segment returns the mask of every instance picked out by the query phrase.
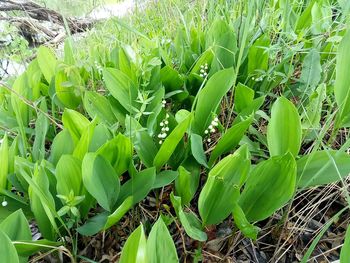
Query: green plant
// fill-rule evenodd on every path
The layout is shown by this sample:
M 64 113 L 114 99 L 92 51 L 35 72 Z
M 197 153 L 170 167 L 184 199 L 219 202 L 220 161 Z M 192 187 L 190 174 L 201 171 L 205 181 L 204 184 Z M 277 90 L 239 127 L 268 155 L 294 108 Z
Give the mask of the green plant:
M 203 242 L 207 240 L 206 228 L 210 225 L 219 224 L 232 215 L 235 225 L 247 238 L 256 239 L 259 232 L 256 224 L 272 215 L 288 204 L 299 191 L 309 187 L 340 181 L 350 172 L 350 155 L 326 143 L 325 136 L 335 115 L 337 119 L 334 134 L 342 127 L 346 109 L 344 90 L 346 86 L 346 64 L 342 56 L 348 46 L 348 34 L 325 15 L 323 23 L 317 22 L 319 15 L 328 12 L 332 5 L 325 0 L 320 5 L 315 1 L 303 1 L 305 7 L 294 1 L 290 9 L 284 0 L 261 3 L 257 1 L 222 1 L 216 6 L 210 1 L 193 6 L 198 14 L 183 16 L 176 5 L 172 11 L 179 14 L 181 23 L 173 40 L 165 41 L 153 34 L 157 30 L 156 25 L 143 33 L 120 22 L 116 24 L 131 35 L 110 49 L 95 50 L 91 55 L 92 64 L 79 63 L 69 39 L 65 42 L 64 58 L 58 58 L 48 47 L 40 47 L 36 57 L 22 75 L 13 83 L 1 83 L 0 98 L 0 125 L 5 128 L 1 133 L 3 138 L 0 150 L 0 192 L 7 200 L 22 205 L 25 210 L 31 212 L 45 240 L 31 243 L 27 230 L 18 230 L 17 237 L 0 230 L 0 239 L 7 245 L 3 253 L 12 258 L 36 252 L 40 249 L 54 249 L 63 251 L 75 262 L 78 256 L 77 236 L 103 233 L 115 225 L 149 195 L 155 197 L 157 204 L 162 202 L 160 196 L 165 188 L 171 186 L 170 202 L 158 207 L 172 219 L 159 215 L 147 238 L 143 223 L 126 240 L 120 262 L 175 262 L 179 260 L 174 243 L 167 227 L 174 220 L 178 220 L 190 238 Z M 333 51 L 339 47 L 334 92 L 328 87 L 334 79 L 332 72 Z M 20 220 L 25 229 L 28 225 L 22 213 L 17 210 L 4 221 Z M 264 13 L 268 10 L 283 18 L 279 25 Z M 261 31 L 258 26 L 260 19 L 273 21 Z M 346 34 L 339 45 L 332 42 L 328 38 L 341 37 Z M 298 65 L 302 65 L 300 79 L 294 75 Z M 335 101 L 339 107 L 339 113 L 330 113 Z M 345 13 L 337 18 L 337 23 L 343 24 Z M 202 13 L 208 21 L 197 24 Z M 312 141 L 310 153 L 304 148 Z M 318 35 L 325 31 L 330 31 L 330 36 Z M 169 32 L 176 30 L 169 25 Z M 332 95 L 325 100 L 325 93 Z

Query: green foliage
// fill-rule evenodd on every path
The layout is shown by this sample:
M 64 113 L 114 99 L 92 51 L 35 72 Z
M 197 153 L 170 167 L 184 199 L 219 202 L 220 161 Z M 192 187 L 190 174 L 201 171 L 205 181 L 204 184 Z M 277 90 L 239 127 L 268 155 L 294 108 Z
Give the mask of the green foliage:
M 210 78 L 202 90 L 198 93 L 196 97 L 197 101 L 195 109 L 195 116 L 193 122 L 193 131 L 198 134 L 202 135 L 209 125 L 212 119 L 212 115 L 216 113 L 218 107 L 221 101 L 224 96 L 233 85 L 234 71 L 233 69 L 226 69 L 216 73 Z
M 224 220 L 232 211 L 233 206 L 238 200 L 240 192 L 240 187 L 246 179 L 250 166 L 250 155 L 246 146 L 243 146 L 233 154 L 226 157 L 213 167 L 209 173 L 208 178 L 206 183 L 201 191 L 198 203 L 199 212 L 205 225 L 217 224 Z
M 2 260 L 6 261 L 4 262 L 15 263 L 19 263 L 19 259 L 15 248 L 8 236 L 2 231 L 0 231 L 0 240 L 2 245 L 0 249 L 0 252 L 2 256 Z
M 219 156 L 228 152 L 235 148 L 241 140 L 244 134 L 250 125 L 253 120 L 252 115 L 245 120 L 243 120 L 229 128 L 223 136 L 221 137 L 213 151 L 210 157 L 209 164 L 212 164 Z
M 45 78 L 48 83 L 50 83 L 55 74 L 57 62 L 56 58 L 52 50 L 46 47 L 42 46 L 38 49 L 38 51 L 37 58 L 40 69 Z
M 342 181 L 350 172 L 348 149 L 350 141 L 346 132 L 337 137 L 339 129 L 349 125 L 349 31 L 344 31 L 348 5 L 343 1 L 220 1 L 192 1 L 183 5 L 184 1 L 176 0 L 177 5 L 167 5 L 170 1 L 160 1 L 154 10 L 144 9 L 147 14 L 105 23 L 112 40 L 90 34 L 85 48 L 77 48 L 73 39 L 66 39 L 63 56 L 56 55 L 52 49 L 42 46 L 23 74 L 0 84 L 0 193 L 7 215 L 18 209 L 16 205 L 21 204 L 25 213 L 18 210 L 0 221 L 1 256 L 9 262 L 18 262 L 39 251 L 69 249 L 75 262 L 78 255 L 78 241 L 80 237 L 112 232 L 116 223 L 132 221 L 132 226 L 140 224 L 128 238 L 121 253 L 120 262 L 179 262 L 179 257 L 172 236 L 173 228 L 168 226 L 174 222 L 190 238 L 198 241 L 198 251 L 210 237 L 207 226 L 219 224 L 231 216 L 239 231 L 249 239 L 258 239 L 259 229 L 254 223 L 268 218 L 293 200 L 294 194 L 306 188 Z M 32 241 L 26 217 L 34 219 L 45 240 Z M 150 221 L 144 208 L 155 207 L 158 215 Z M 343 11 L 332 17 L 332 12 L 339 9 Z M 347 250 L 342 250 L 343 262 Z M 344 247 L 349 245 L 347 236 Z
M 350 46 L 350 31 L 348 31 L 343 38 L 339 45 L 337 55 L 336 72 L 336 76 L 334 86 L 334 91 L 335 99 L 337 103 L 339 108 L 338 119 L 340 123 L 339 125 L 343 126 L 348 122 L 347 117 L 350 111 L 350 96 L 348 87 L 350 82 L 350 77 L 348 65 L 349 54 L 348 50 Z
M 267 133 L 267 139 L 269 150 L 271 156 L 275 156 L 282 155 L 288 152 L 292 153 L 294 157 L 297 156 L 299 152 L 301 144 L 301 121 L 297 110 L 293 104 L 285 98 L 281 97 L 273 104 L 271 112 L 271 119 L 268 126 Z
M 149 261 L 147 261 L 146 246 L 146 239 L 142 223 L 129 237 L 124 246 L 122 252 L 120 260 L 121 263 L 145 263 Z
M 276 156 L 260 163 L 254 168 L 248 178 L 244 189 L 239 200 L 239 204 L 246 215 L 249 222 L 259 221 L 265 219 L 291 199 L 295 191 L 296 183 L 296 164 L 293 156 L 289 153 L 282 156 Z
M 311 153 L 302 157 L 302 158 L 297 161 L 298 186 L 302 188 L 326 184 L 334 182 L 340 180 L 348 175 L 350 171 L 350 156 L 346 153 L 335 151 L 324 150 Z
M 160 169 L 169 159 L 175 150 L 178 144 L 182 139 L 190 124 L 191 124 L 192 118 L 192 114 L 189 114 L 183 121 L 178 124 L 175 128 L 169 135 L 162 144 L 154 159 L 153 164 L 157 169 Z
M 6 134 L 5 134 L 2 140 L 2 142 L 0 148 L 0 160 L 1 164 L 0 169 L 0 189 L 7 189 L 7 179 L 9 159 L 8 144 L 8 138 Z
M 186 160 L 178 169 L 179 175 L 176 180 L 175 183 L 176 194 L 180 196 L 183 204 L 189 204 L 196 192 L 199 184 L 200 176 L 200 166 L 196 164 L 196 163 L 193 158 Z
M 84 185 L 89 193 L 90 193 L 105 210 L 110 211 L 115 204 L 117 200 L 119 194 L 120 184 L 118 176 L 114 170 L 110 163 L 108 163 L 104 157 L 95 153 L 89 153 L 85 155 L 82 165 L 82 178 Z
M 235 223 L 240 230 L 245 236 L 254 240 L 258 239 L 257 238 L 258 232 L 258 228 L 249 223 L 244 212 L 238 203 L 235 203 L 233 207 L 232 213 L 234 220 Z
M 194 239 L 202 242 L 207 240 L 207 236 L 205 232 L 203 231 L 203 227 L 201 223 L 194 213 L 192 212 L 185 212 L 182 207 L 181 204 L 181 198 L 173 195 L 173 193 L 172 192 L 170 196 L 172 204 L 173 205 L 176 212 L 176 214 L 188 235 L 189 236 Z
M 147 241 L 147 245 L 146 252 L 150 263 L 154 263 L 169 262 L 174 263 L 178 262 L 178 257 L 176 251 L 175 245 L 169 232 L 161 216 L 154 225 L 150 233 Z
M 350 255 L 350 228 L 349 226 L 346 232 L 345 239 L 345 240 L 341 250 L 340 258 L 340 262 L 343 263 L 344 261 L 344 263 L 349 259 Z

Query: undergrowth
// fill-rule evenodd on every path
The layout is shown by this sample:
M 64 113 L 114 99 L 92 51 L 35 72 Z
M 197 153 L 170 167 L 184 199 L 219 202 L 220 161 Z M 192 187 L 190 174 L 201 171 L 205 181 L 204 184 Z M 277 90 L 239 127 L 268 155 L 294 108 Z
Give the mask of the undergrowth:
M 152 1 L 145 6 L 139 5 L 132 16 L 122 19 L 112 19 L 95 26 L 86 38 L 77 42 L 70 38 L 65 41 L 63 54 L 58 55 L 49 47 L 41 46 L 24 73 L 16 78 L 0 82 L 0 192 L 2 200 L 0 211 L 0 253 L 6 262 L 46 261 L 59 262 L 94 262 L 102 260 L 113 262 L 210 262 L 250 260 L 254 262 L 308 262 L 340 259 L 341 263 L 350 261 L 350 229 L 346 235 L 349 200 L 347 176 L 350 172 L 349 133 L 350 37 L 347 25 L 350 6 L 347 1 L 316 0 L 292 1 L 186 1 Z

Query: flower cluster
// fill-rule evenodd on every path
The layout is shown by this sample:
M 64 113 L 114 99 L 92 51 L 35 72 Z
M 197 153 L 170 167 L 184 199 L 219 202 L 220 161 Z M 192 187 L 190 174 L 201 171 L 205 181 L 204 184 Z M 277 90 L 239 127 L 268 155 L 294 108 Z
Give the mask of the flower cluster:
M 166 106 L 166 100 L 164 98 L 162 101 L 162 107 L 165 108 Z
M 157 135 L 160 140 L 159 139 L 159 144 L 162 144 L 163 142 L 162 138 L 163 139 L 165 139 L 167 137 L 167 133 L 169 130 L 168 124 L 169 124 L 168 120 L 169 116 L 167 113 L 166 116 L 164 120 L 160 122 L 160 126 L 162 127 L 161 129 L 161 133 Z
M 98 63 L 99 62 L 95 60 L 94 63 L 97 70 L 100 75 L 102 75 L 102 70 L 103 70 L 102 66 Z
M 263 80 L 263 77 L 261 76 L 257 78 L 253 77 L 252 78 L 253 81 L 259 82 Z
M 209 74 L 207 72 L 208 68 L 208 64 L 206 62 L 205 65 L 201 65 L 200 68 L 201 68 L 200 71 L 200 77 L 204 78 L 205 77 Z
M 216 116 L 215 118 L 208 127 L 205 131 L 205 133 L 206 135 L 210 133 L 215 133 L 216 129 L 214 128 L 217 127 L 219 124 L 219 120 Z M 208 142 L 210 143 L 211 142 L 211 138 L 208 138 L 207 141 Z
M 2 203 L 1 203 L 3 207 L 7 206 L 8 202 L 4 199 Z

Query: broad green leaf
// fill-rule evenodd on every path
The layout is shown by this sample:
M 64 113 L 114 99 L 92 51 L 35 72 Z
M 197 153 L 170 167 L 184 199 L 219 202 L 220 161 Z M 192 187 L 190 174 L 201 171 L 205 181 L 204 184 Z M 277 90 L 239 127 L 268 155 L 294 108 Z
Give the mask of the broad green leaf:
M 26 129 L 28 125 L 29 121 L 30 109 L 28 105 L 26 104 L 24 100 L 27 99 L 31 100 L 29 93 L 30 93 L 30 89 L 26 73 L 24 73 L 18 77 L 13 84 L 12 88 L 14 92 L 11 93 L 11 105 L 15 114 L 16 119 L 20 135 L 20 147 L 19 149 L 23 157 L 27 154 L 28 147 Z
M 125 125 L 126 123 L 126 128 L 127 134 L 130 134 L 133 142 L 134 147 L 138 155 L 138 156 L 145 165 L 149 168 L 153 166 L 153 161 L 156 155 L 158 150 L 152 138 L 148 133 L 147 130 L 140 125 L 137 120 L 127 115 Z
M 163 187 L 168 185 L 172 183 L 178 176 L 178 171 L 166 170 L 158 173 L 156 176 L 153 187 L 154 189 Z
M 175 183 L 176 194 L 181 197 L 182 203 L 184 205 L 188 205 L 194 196 L 197 190 L 199 184 L 200 178 L 200 167 L 198 163 L 192 158 L 194 157 L 189 157 L 178 169 L 179 175 L 176 180 Z
M 49 182 L 47 174 L 45 172 L 44 168 L 40 166 L 36 169 L 31 180 L 28 174 L 25 179 L 27 180 L 30 185 L 28 190 L 30 202 L 31 209 L 34 215 L 35 219 L 40 231 L 44 237 L 50 240 L 55 240 L 55 231 L 58 232 L 57 226 L 55 222 L 55 218 L 54 214 L 56 210 L 55 207 L 55 202 L 49 188 Z M 26 176 L 23 172 L 20 176 Z
M 199 241 L 204 242 L 206 241 L 208 237 L 204 230 L 203 226 L 201 222 L 198 218 L 196 214 L 193 212 L 186 212 L 183 209 L 179 210 L 179 217 L 180 221 L 184 228 L 188 236 L 194 239 Z
M 2 221 L 8 216 L 12 213 L 19 209 L 21 209 L 25 212 L 26 216 L 30 217 L 33 214 L 30 212 L 30 208 L 28 205 L 28 201 L 22 197 L 19 196 L 15 194 L 8 190 L 0 190 L 0 194 L 3 196 L 6 196 L 7 206 L 3 207 L 1 204 L 0 209 L 0 222 Z
M 157 49 L 157 51 L 153 50 L 152 55 L 147 57 L 149 58 L 143 62 L 145 62 L 147 69 L 148 72 L 146 73 L 147 77 L 146 75 L 147 80 L 144 80 L 147 82 L 147 86 L 145 88 L 146 90 L 159 91 L 159 89 L 163 89 L 162 88 L 160 77 L 160 74 L 161 66 L 163 62 L 159 56 L 159 53 Z M 136 74 L 133 75 L 136 76 Z
M 34 164 L 28 160 L 18 155 L 14 157 L 15 162 L 14 169 L 14 170 L 16 177 L 16 181 L 15 183 L 12 179 L 12 183 L 14 183 L 17 185 L 18 189 L 24 192 L 28 189 L 29 184 L 27 180 L 23 177 L 22 173 L 29 176 L 32 175 L 34 168 Z M 9 175 L 8 179 L 10 179 L 11 175 Z
M 71 136 L 69 131 L 66 129 L 64 129 L 56 135 L 52 143 L 51 148 L 51 152 L 49 160 L 55 165 L 56 165 L 62 155 L 71 154 L 73 153 L 74 147 L 74 143 Z
M 18 209 L 3 220 L 0 225 L 0 231 L 2 231 L 9 237 L 13 244 L 17 241 L 22 239 L 26 240 L 30 240 L 32 239 L 32 235 L 29 226 L 28 222 L 22 210 L 23 209 Z M 28 260 L 28 256 L 26 256 L 20 255 L 18 249 L 17 252 L 19 257 L 19 261 L 24 263 L 29 261 Z
M 42 89 L 44 89 L 46 94 L 47 92 L 50 98 L 53 103 L 52 104 L 54 107 L 57 106 L 60 108 L 65 109 L 66 107 L 59 99 L 57 95 L 56 89 L 55 86 L 55 79 L 53 79 L 48 85 L 47 87 L 46 84 L 43 83 L 42 85 Z
M 222 70 L 216 73 L 210 78 L 205 86 L 197 95 L 197 103 L 195 109 L 195 114 L 192 126 L 194 132 L 199 135 L 203 135 L 204 131 L 207 129 L 211 122 L 213 114 L 216 113 L 218 107 L 223 97 L 229 90 L 232 87 L 234 79 L 234 70 L 231 68 Z
M 70 37 L 64 41 L 64 62 L 69 65 L 75 65 L 76 62 L 74 57 L 73 44 L 73 39 Z
M 288 202 L 295 192 L 296 182 L 296 164 L 294 158 L 291 153 L 284 154 L 286 155 L 272 157 L 265 161 L 261 162 L 253 169 L 248 178 L 240 198 L 239 203 L 240 206 L 244 212 L 248 221 L 251 222 L 263 220 L 271 215 L 280 208 L 287 202 Z
M 118 121 L 121 126 L 125 126 L 125 117 L 129 114 L 127 110 L 112 96 L 107 96 L 109 103 L 110 101 L 111 108 Z
M 268 66 L 268 60 L 269 56 L 268 52 L 266 52 L 268 47 L 270 46 L 270 39 L 268 35 L 264 34 L 259 37 L 249 49 L 248 54 L 248 75 L 252 75 L 256 74 L 255 70 L 267 70 Z
M 292 102 L 283 97 L 279 97 L 275 102 L 272 107 L 271 114 L 271 118 L 267 128 L 267 139 L 269 151 L 271 156 L 283 155 L 288 152 L 292 153 L 293 156 L 297 156 L 299 152 L 301 144 L 301 138 L 302 134 L 301 129 L 301 122 L 300 117 L 297 110 Z
M 0 230 L 0 245 L 1 243 L 0 250 L 1 259 L 3 262 L 10 263 L 19 263 L 19 260 L 17 252 L 14 246 L 9 238 L 4 232 Z
M 348 65 L 348 61 L 350 60 L 350 55 L 349 51 L 350 47 L 350 30 L 348 30 L 339 45 L 336 60 L 337 58 L 336 65 L 336 75 L 334 87 L 334 92 L 335 96 L 339 109 L 339 119 L 344 122 L 346 117 L 350 114 L 350 94 L 349 90 L 350 82 L 350 69 Z
M 18 76 L 12 86 L 12 90 L 15 91 L 11 93 L 11 105 L 16 116 L 17 123 L 20 129 L 24 129 L 28 124 L 29 120 L 30 109 L 26 102 L 24 101 L 27 99 L 31 100 L 31 96 L 30 89 L 27 75 L 28 74 L 24 73 L 22 75 Z M 20 131 L 23 132 L 25 131 Z
M 131 47 L 125 44 L 123 44 L 119 50 L 119 66 L 120 72 L 124 74 L 129 78 L 134 80 L 136 76 L 135 72 L 133 72 L 133 62 L 135 62 L 135 54 Z
M 135 230 L 134 230 L 125 243 L 124 247 L 123 247 L 119 263 L 146 263 L 148 262 L 147 258 L 146 249 L 146 239 L 142 224 Z
M 41 104 L 40 108 L 42 112 L 39 112 L 38 115 L 37 119 L 35 123 L 35 137 L 33 147 L 33 152 L 32 152 L 34 161 L 35 160 L 40 161 L 45 158 L 45 146 L 46 134 L 49 128 L 49 121 L 45 115 L 44 116 L 43 112 L 47 113 L 47 107 L 45 99 L 43 99 L 41 103 Z
M 322 70 L 320 60 L 320 56 L 319 52 L 315 49 L 312 49 L 305 57 L 302 66 L 302 70 L 300 78 L 300 82 L 303 84 L 303 88 L 307 91 L 308 87 L 315 88 L 318 84 L 321 78 L 321 74 Z
M 245 120 L 233 125 L 232 127 L 227 130 L 225 134 L 221 137 L 210 156 L 209 163 L 210 167 L 219 156 L 228 152 L 232 150 L 238 145 L 246 131 L 249 127 L 253 121 L 253 117 L 251 116 Z
M 93 137 L 96 125 L 96 123 L 94 120 L 93 122 L 89 124 L 86 128 L 86 130 L 82 133 L 81 137 L 78 142 L 75 149 L 74 148 L 73 156 L 81 160 L 83 159 L 85 154 L 88 152 L 92 138 Z
M 90 236 L 94 235 L 103 229 L 107 221 L 108 215 L 109 217 L 109 212 L 104 212 L 99 214 L 98 214 L 93 217 L 89 218 L 85 223 L 85 224 L 77 228 L 77 231 L 81 234 L 85 236 Z
M 162 111 L 163 107 L 162 101 L 164 100 L 165 93 L 164 88 L 160 87 L 157 91 L 153 93 L 153 98 L 150 102 L 146 107 L 146 112 L 150 113 L 147 119 L 147 131 L 150 136 L 153 136 L 156 130 L 158 125 L 157 121 L 159 116 Z
M 312 23 L 312 16 L 311 14 L 312 8 L 316 0 L 311 0 L 308 4 L 307 6 L 298 18 L 295 24 L 296 25 L 295 30 L 295 32 L 298 34 L 302 32 L 307 32 L 310 27 Z
M 84 107 L 92 119 L 93 118 L 98 117 L 100 120 L 109 125 L 114 125 L 117 121 L 117 120 L 112 110 L 110 103 L 107 98 L 103 96 L 96 92 L 88 91 L 86 91 L 85 94 L 83 102 L 84 102 Z
M 95 153 L 87 153 L 83 159 L 82 168 L 82 178 L 84 185 L 87 190 L 97 201 L 106 211 L 111 211 L 117 200 L 120 188 L 120 184 L 118 176 L 113 168 L 109 162 L 104 158 L 102 156 Z
M 132 155 L 133 151 L 132 148 L 132 144 L 129 138 L 120 133 L 116 137 L 111 140 L 107 142 L 97 150 L 97 153 L 103 156 L 107 160 L 108 160 L 115 170 L 119 176 L 123 174 L 128 169 L 132 159 Z
M 173 206 L 178 217 L 188 236 L 196 240 L 201 241 L 203 242 L 207 240 L 207 236 L 205 232 L 203 231 L 203 227 L 200 221 L 193 212 L 184 212 L 181 206 L 181 198 L 176 196 L 175 197 L 173 193 L 171 193 L 170 198 Z
M 18 148 L 19 150 L 18 144 L 18 140 L 19 136 L 16 136 L 13 140 L 11 146 L 9 147 L 8 154 L 8 173 L 14 173 L 15 159 L 15 158 L 19 153 Z M 6 138 L 2 138 L 4 139 Z M 3 141 L 4 144 L 4 140 Z M 0 154 L 1 156 L 1 152 Z M 0 169 L 1 170 L 1 167 Z M 1 172 L 0 173 L 1 175 Z
M 95 127 L 90 143 L 89 147 L 88 152 L 95 152 L 103 145 L 108 142 L 108 140 L 112 139 L 112 134 L 108 127 L 103 123 L 100 123 Z
M 165 263 L 163 262 L 172 263 L 177 263 L 179 262 L 177 254 L 175 245 L 169 232 L 166 226 L 161 217 L 157 221 L 153 226 L 148 238 L 147 245 L 147 256 L 150 263 Z
M 2 231 L 9 237 L 11 241 L 26 240 L 31 240 L 32 236 L 27 219 L 26 218 L 21 209 L 19 209 L 11 214 L 0 223 L 0 231 Z M 19 257 L 20 262 L 28 262 L 28 258 L 26 257 L 20 256 L 22 257 Z
M 320 124 L 322 109 L 323 102 L 326 98 L 326 86 L 323 82 L 310 96 L 309 100 L 309 104 L 306 107 L 305 111 L 303 111 L 302 116 L 302 128 L 305 129 L 310 129 L 309 133 L 310 132 L 314 129 L 319 129 L 321 125 Z
M 235 203 L 233 207 L 232 216 L 233 214 L 234 221 L 236 225 L 244 235 L 244 236 L 252 239 L 255 240 L 257 239 L 258 229 L 257 227 L 249 223 L 242 209 L 239 205 L 238 203 Z
M 129 197 L 125 199 L 121 205 L 110 215 L 108 217 L 105 225 L 103 229 L 106 230 L 114 225 L 118 222 L 119 222 L 122 217 L 126 214 L 126 212 L 130 210 L 134 203 L 133 201 L 133 197 L 131 196 L 129 196 Z
M 207 34 L 206 44 L 207 48 L 209 44 L 212 48 L 214 53 L 213 61 L 211 65 L 211 69 L 210 73 L 214 73 L 221 69 L 225 68 L 229 68 L 234 66 L 235 58 L 235 54 L 237 50 L 237 40 L 236 35 L 232 27 L 223 19 L 215 19 L 209 30 Z
M 56 247 L 58 247 L 63 244 L 59 242 L 56 242 L 44 239 L 39 239 L 41 240 L 21 240 L 13 242 L 18 254 L 19 255 L 23 257 L 28 257 L 40 251 L 46 251 L 51 250 Z
M 179 123 L 183 121 L 191 114 L 188 110 L 182 109 L 178 111 L 177 111 L 175 115 L 175 119 L 177 123 Z
M 214 167 L 210 171 L 206 182 L 200 194 L 198 202 L 198 209 L 204 224 L 206 225 L 217 224 L 221 222 L 232 213 L 233 206 L 238 200 L 241 186 L 244 182 L 250 168 L 250 155 L 247 146 L 243 146 L 234 153 L 228 156 L 223 159 Z
M 6 132 L 5 134 L 0 145 L 0 164 L 1 162 L 0 169 L 0 189 L 7 189 L 7 180 L 9 161 L 9 153 L 8 138 Z
M 118 200 L 117 204 L 121 204 L 125 199 L 131 195 L 133 198 L 133 204 L 135 204 L 139 202 L 146 197 L 153 187 L 156 176 L 156 171 L 154 167 L 140 171 L 129 180 L 121 186 L 120 194 Z
M 312 25 L 311 30 L 314 36 L 315 35 L 322 34 L 325 32 L 329 31 L 331 27 L 333 22 L 332 15 L 333 14 L 332 7 L 331 3 L 327 0 L 323 0 L 319 2 L 315 2 L 315 3 L 312 9 Z
M 83 187 L 82 182 L 82 174 L 81 169 L 82 165 L 81 160 L 71 155 L 63 155 L 58 162 L 56 167 L 57 193 L 64 196 L 68 196 L 72 190 L 75 196 L 80 196 L 82 192 Z
M 136 105 L 137 91 L 132 82 L 126 74 L 119 70 L 111 68 L 107 68 L 103 70 L 104 80 L 107 88 L 114 98 L 129 112 L 133 112 L 132 108 L 137 106 Z
M 26 218 L 21 209 L 15 211 L 0 223 L 0 231 L 3 231 L 12 241 L 25 240 L 31 240 L 32 236 L 27 219 Z
M 350 156 L 344 152 L 340 152 L 332 150 L 324 150 L 322 151 L 318 151 L 304 156 L 297 161 L 297 165 L 298 187 L 303 188 L 331 183 L 336 182 L 349 175 L 350 171 Z
M 174 69 L 169 66 L 164 66 L 160 71 L 161 80 L 163 85 L 164 85 L 166 93 L 167 92 L 169 92 L 177 90 L 183 89 L 184 82 L 179 73 Z
M 65 109 L 65 110 L 62 116 L 62 121 L 65 128 L 68 129 L 73 140 L 75 145 L 77 144 L 79 140 L 83 133 L 90 123 L 87 118 L 80 113 L 76 111 L 68 109 Z
M 194 193 L 192 192 L 194 191 L 188 191 L 193 189 L 189 189 L 193 179 L 194 179 L 192 174 L 187 170 L 183 167 L 181 165 L 178 169 L 179 175 L 176 181 L 175 188 L 176 188 L 176 192 L 180 197 L 180 198 L 184 200 L 184 204 L 188 204 L 192 198 Z
M 28 78 L 25 72 L 23 74 L 17 77 L 12 86 L 13 91 L 14 91 L 11 95 L 11 105 L 16 116 L 17 123 L 20 127 L 19 128 L 23 129 L 28 125 L 29 119 L 29 106 L 25 103 L 24 99 L 31 99 L 30 94 L 30 89 L 28 79 Z M 23 132 L 25 131 L 20 131 Z
M 239 112 L 240 112 L 244 109 L 250 106 L 253 101 L 254 97 L 254 90 L 253 90 L 245 85 L 241 84 L 243 83 L 238 83 L 238 84 L 235 88 L 234 106 L 236 111 Z
M 340 259 L 340 263 L 347 263 L 350 258 L 350 225 L 347 229 L 345 236 L 344 242 L 342 248 L 341 247 Z
M 0 124 L 6 127 L 13 128 L 18 126 L 15 116 L 10 116 L 9 112 L 5 111 L 4 109 L 0 108 Z
M 203 66 L 206 62 L 209 66 L 211 64 L 214 56 L 214 53 L 211 47 L 210 47 L 202 53 L 200 57 L 199 57 L 194 65 L 191 70 L 191 74 L 197 74 L 199 75 L 202 64 Z
M 173 153 L 175 151 L 176 147 L 183 138 L 184 135 L 191 123 L 192 119 L 192 114 L 190 114 L 187 118 L 177 125 L 175 128 L 164 141 L 155 158 L 153 162 L 154 166 L 159 170 L 169 159 Z
M 44 46 L 40 46 L 38 50 L 37 57 L 38 63 L 41 70 L 47 82 L 50 83 L 55 73 L 57 62 L 56 58 L 52 50 Z
M 76 81 L 74 81 L 74 77 L 75 77 L 79 76 L 80 79 L 79 73 L 76 72 L 76 68 L 72 68 L 74 69 L 70 69 L 70 74 L 75 75 L 73 74 L 77 75 L 72 77 L 66 75 L 68 75 L 64 69 L 58 71 L 55 77 L 55 89 L 56 95 L 60 102 L 66 107 L 73 109 L 78 107 L 81 101 L 81 91 L 79 85 L 81 83 L 76 83 Z
M 261 96 L 253 100 L 250 105 L 249 105 L 242 110 L 233 121 L 232 125 L 234 125 L 244 120 L 253 114 L 258 111 L 263 104 L 265 99 L 265 96 Z
M 140 132 L 136 132 L 135 137 L 134 145 L 135 149 L 143 163 L 149 168 L 153 166 L 153 161 L 156 155 L 158 150 L 153 141 L 146 131 L 138 131 Z
M 191 151 L 193 156 L 199 164 L 204 165 L 202 166 L 208 167 L 206 158 L 205 153 L 203 147 L 203 140 L 201 136 L 193 133 L 191 135 Z
M 41 95 L 41 83 L 42 73 L 39 66 L 38 61 L 37 59 L 33 59 L 29 64 L 26 70 L 27 78 L 28 76 L 28 81 L 32 91 L 32 98 L 33 100 L 37 100 Z

